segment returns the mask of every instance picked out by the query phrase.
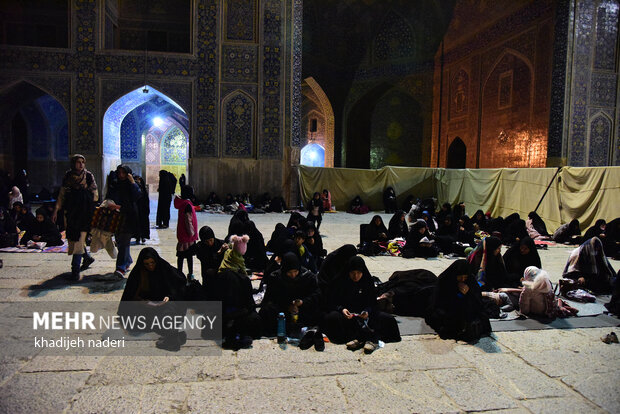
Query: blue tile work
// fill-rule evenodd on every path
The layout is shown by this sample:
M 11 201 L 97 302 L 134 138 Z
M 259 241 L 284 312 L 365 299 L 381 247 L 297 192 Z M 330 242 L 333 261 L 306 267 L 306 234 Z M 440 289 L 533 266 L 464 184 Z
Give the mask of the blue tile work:
M 382 24 L 381 28 L 374 41 L 373 48 L 373 56 L 375 61 L 395 60 L 413 57 L 414 53 L 415 37 L 411 26 L 400 16 L 391 10 L 386 16 Z M 400 40 L 396 43 L 394 39 Z
M 607 107 L 614 107 L 616 100 L 616 74 L 612 73 L 605 73 L 593 72 L 591 79 L 591 90 L 590 103 L 591 105 Z
M 66 112 L 62 105 L 50 95 L 45 95 L 35 100 L 43 113 L 47 123 L 52 150 L 48 157 L 54 156 L 56 160 L 65 161 L 68 159 L 68 122 Z
M 137 129 L 136 121 L 132 110 L 132 112 L 126 115 L 121 124 L 120 133 L 120 144 L 121 158 L 124 163 L 126 161 L 131 162 L 138 162 L 140 159 L 140 152 L 141 138 L 138 130 Z
M 617 75 L 615 64 L 618 43 L 618 9 L 619 5 L 617 0 L 603 0 L 588 2 L 577 2 L 574 10 L 575 34 L 572 68 L 573 78 L 571 87 L 570 130 L 568 141 L 568 164 L 574 166 L 598 166 L 610 164 L 609 148 L 613 137 L 613 121 L 598 112 L 604 112 L 611 114 L 617 113 Z
M 223 128 L 224 132 L 224 157 L 248 158 L 253 156 L 253 150 L 254 144 L 253 140 L 254 132 L 255 106 L 254 102 L 244 93 L 238 92 L 226 97 L 223 104 L 224 122 Z
M 255 0 L 226 0 L 226 17 L 225 21 L 226 25 L 226 41 L 254 41 L 255 33 L 255 20 L 257 5 Z
M 235 46 L 226 45 L 222 49 L 222 81 L 257 82 L 258 78 L 257 67 L 257 49 L 255 45 Z
M 609 141 L 611 138 L 611 130 L 612 132 L 611 120 L 604 115 L 600 114 L 592 120 L 590 126 L 589 149 L 589 166 L 603 166 L 607 165 L 608 155 Z
M 562 143 L 564 132 L 565 89 L 567 80 L 566 72 L 567 66 L 568 30 L 569 26 L 570 6 L 570 0 L 561 0 L 557 2 L 554 29 L 554 35 L 551 98 L 550 109 L 550 117 L 547 154 L 548 157 L 562 157 Z
M 256 42 L 256 72 L 255 85 L 260 87 L 261 120 L 264 114 L 264 128 L 255 128 L 261 134 L 261 158 L 281 158 L 284 132 L 282 127 L 284 114 L 283 105 L 290 92 L 283 81 L 284 53 L 293 53 L 286 49 L 284 31 L 284 0 L 269 0 L 264 3 L 264 13 L 259 17 L 258 0 L 231 1 L 225 5 L 237 10 L 229 16 L 220 18 L 220 8 L 226 4 L 221 0 L 195 0 L 195 25 L 192 54 L 159 54 L 148 57 L 148 81 L 182 106 L 191 120 L 191 154 L 197 157 L 217 157 L 220 151 L 218 130 L 219 116 L 218 90 L 221 84 L 219 42 L 228 39 L 235 42 Z M 97 52 L 97 25 L 100 2 L 93 0 L 71 0 L 72 28 L 72 41 L 68 49 L 24 48 L 0 47 L 0 75 L 11 80 L 29 79 L 51 93 L 69 111 L 71 152 L 120 156 L 120 123 L 125 115 L 119 112 L 105 116 L 106 110 L 120 97 L 139 86 L 144 67 L 144 57 L 140 54 L 131 54 L 109 50 Z M 297 53 L 301 54 L 301 41 L 297 38 Z M 230 22 L 237 21 L 236 27 L 226 23 L 225 18 Z M 301 0 L 294 0 L 297 7 L 301 7 Z M 301 74 L 301 59 L 297 59 L 298 67 Z M 102 140 L 102 136 L 113 136 L 110 140 Z M 251 9 L 256 17 L 244 12 Z M 250 25 L 237 23 L 250 21 L 254 23 Z M 298 21 L 301 30 L 301 11 Z M 219 30 L 223 39 L 218 39 Z
M 48 123 L 39 106 L 36 102 L 32 102 L 24 107 L 20 111 L 27 124 L 28 132 L 27 146 L 28 148 L 28 158 L 43 160 L 47 158 L 50 148 L 50 139 L 48 127 Z
M 303 19 L 303 0 L 293 0 L 293 40 L 292 85 L 292 114 L 291 137 L 291 146 L 298 147 L 301 145 L 301 120 L 302 116 L 301 112 L 302 100 L 301 86 L 302 78 L 302 41 Z
M 281 105 L 282 81 L 281 77 L 283 60 L 282 47 L 282 2 L 278 0 L 265 0 L 264 9 L 263 57 L 262 101 L 263 109 L 262 124 L 260 133 L 259 158 L 280 158 L 282 153 L 281 124 L 282 109 Z
M 616 41 L 618 33 L 618 1 L 602 1 L 599 5 L 597 11 L 596 34 L 597 40 L 595 48 L 594 64 L 594 68 L 614 71 L 615 67 L 616 53 L 616 48 L 610 47 L 610 45 L 614 45 Z
M 55 152 L 54 150 L 55 159 L 58 161 L 65 161 L 69 159 L 69 146 L 68 125 L 66 122 L 58 131 L 56 135 Z

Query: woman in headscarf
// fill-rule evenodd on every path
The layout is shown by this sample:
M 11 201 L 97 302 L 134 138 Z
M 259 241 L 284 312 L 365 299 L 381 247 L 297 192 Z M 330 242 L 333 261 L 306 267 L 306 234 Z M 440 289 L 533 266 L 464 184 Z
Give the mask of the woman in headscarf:
M 71 169 L 65 173 L 60 190 L 54 212 L 51 220 L 56 223 L 58 210 L 64 209 L 65 217 L 66 237 L 68 241 L 68 254 L 73 255 L 71 265 L 72 280 L 79 280 L 81 271 L 89 267 L 94 261 L 86 249 L 86 236 L 89 231 L 96 201 L 98 200 L 98 191 L 94 176 L 85 167 L 85 156 L 76 154 L 71 157 Z
M 18 242 L 18 237 L 16 224 L 4 207 L 0 206 L 0 248 L 9 247 L 15 247 Z
M 327 255 L 321 266 L 317 276 L 319 287 L 321 289 L 323 297 L 328 297 L 328 288 L 333 279 L 342 273 L 343 273 L 350 259 L 358 254 L 355 246 L 351 244 L 347 244 L 340 247 Z
M 442 339 L 453 339 L 471 342 L 489 334 L 492 330 L 488 317 L 484 311 L 481 292 L 475 278 L 470 271 L 470 267 L 465 259 L 459 259 L 453 263 L 443 272 L 439 275 L 437 283 L 428 313 L 425 319 L 426 323 L 434 329 Z
M 387 235 L 389 240 L 392 240 L 396 238 L 405 238 L 408 234 L 408 226 L 406 220 L 406 213 L 402 210 L 397 210 L 392 217 L 389 222 L 388 231 Z
M 524 270 L 522 283 L 523 288 L 519 297 L 519 309 L 522 314 L 527 315 L 535 315 L 544 316 L 550 318 L 555 318 L 557 311 L 557 306 L 554 291 L 548 273 L 537 266 L 529 266 Z
M 326 211 L 331 211 L 332 209 L 331 194 L 327 189 L 324 189 L 321 196 L 321 199 L 323 203 L 323 210 Z
M 521 219 L 518 213 L 513 213 L 507 217 L 504 221 L 504 231 L 502 231 L 503 243 L 507 245 L 511 245 L 515 242 L 520 240 L 523 238 L 528 236 L 528 232 L 526 226 L 526 222 Z
M 422 257 L 424 258 L 435 257 L 439 254 L 436 246 L 434 246 L 434 240 L 428 231 L 427 223 L 422 219 L 418 219 L 411 228 L 407 236 L 405 244 L 402 250 L 402 257 L 407 258 Z
M 473 225 L 477 225 L 479 231 L 480 230 L 486 230 L 487 218 L 484 213 L 481 209 L 480 209 L 475 212 L 471 220 L 472 224 Z
M 368 213 L 369 209 L 369 207 L 363 204 L 361 197 L 358 194 L 351 202 L 349 210 L 350 213 L 357 214 L 364 214 Z
M 267 242 L 266 249 L 271 252 L 274 252 L 280 249 L 282 244 L 285 240 L 290 238 L 289 233 L 284 224 L 280 223 L 277 223 L 269 241 Z
M 435 238 L 441 251 L 447 254 L 454 253 L 464 256 L 464 249 L 461 245 L 454 243 L 458 241 L 457 236 L 457 228 L 455 223 L 453 222 L 451 214 L 446 214 L 442 222 L 440 222 Z
M 186 307 L 180 305 L 176 302 L 185 300 L 185 292 L 186 280 L 185 276 L 166 261 L 151 247 L 146 247 L 140 252 L 135 265 L 128 277 L 118 310 L 118 314 L 122 316 L 134 316 L 141 315 L 147 318 L 146 324 L 149 328 L 154 317 L 162 318 L 166 316 L 185 316 Z M 173 329 L 157 328 L 153 330 L 163 337 L 155 344 L 159 348 L 177 352 L 186 340 L 186 334 Z
M 201 273 L 204 280 L 209 270 L 217 272 L 223 259 L 225 251 L 228 249 L 228 245 L 223 242 L 222 240 L 215 238 L 214 231 L 208 226 L 203 226 L 199 231 L 200 240 L 196 245 L 196 255 L 201 264 Z
M 476 275 L 476 279 L 481 289 L 487 291 L 507 286 L 507 279 L 506 270 L 501 253 L 501 241 L 497 238 L 492 236 L 484 239 L 478 245 L 467 257 L 467 261 L 470 263 L 472 274 Z
M 158 228 L 169 228 L 170 212 L 170 206 L 172 199 L 172 194 L 174 194 L 176 185 L 176 178 L 169 172 L 161 169 L 159 172 L 158 200 L 156 218 L 156 224 Z
M 377 305 L 377 292 L 372 278 L 362 258 L 357 256 L 350 259 L 344 271 L 330 283 L 328 294 L 329 313 L 326 314 L 323 323 L 323 331 L 333 343 L 347 343 L 347 349 L 354 350 L 364 348 L 365 353 L 370 353 L 377 349 L 379 340 L 386 342 L 397 342 L 401 339 L 397 323 L 393 316 L 378 310 Z
M 319 192 L 315 192 L 312 198 L 308 202 L 308 210 L 307 221 L 310 222 L 316 223 L 316 228 L 319 229 L 322 221 L 322 215 L 324 211 L 323 206 L 323 201 L 321 200 L 321 196 Z
M 587 241 L 593 237 L 597 237 L 602 240 L 605 236 L 606 228 L 607 224 L 604 219 L 598 219 L 593 226 L 587 229 L 582 240 Z
M 397 208 L 396 199 L 396 194 L 392 186 L 386 188 L 383 194 L 383 199 L 385 211 L 386 214 L 390 214 L 395 212 Z
M 302 267 L 297 256 L 289 252 L 282 257 L 281 268 L 275 271 L 270 275 L 266 291 L 259 314 L 263 323 L 264 335 L 273 336 L 276 332 L 278 314 L 282 311 L 285 315 L 288 333 L 304 326 L 314 326 L 319 323 L 320 315 L 320 292 L 315 274 Z
M 12 209 L 15 202 L 19 202 L 23 203 L 24 202 L 23 197 L 18 187 L 17 186 L 13 186 L 11 192 L 10 191 L 8 195 L 9 197 L 9 209 Z
M 47 214 L 47 211 L 43 208 L 36 209 L 36 219 L 27 230 L 20 242 L 22 245 L 26 245 L 27 242 L 31 240 L 35 242 L 42 242 L 46 243 L 46 246 L 58 246 L 63 244 L 61 235 L 56 225 L 52 221 Z
M 314 258 L 317 269 L 319 268 L 327 253 L 323 246 L 322 238 L 319 232 L 312 223 L 308 223 L 306 228 L 306 232 L 305 245 Z
M 138 232 L 136 235 L 136 244 L 145 243 L 146 239 L 150 239 L 150 224 L 149 220 L 150 210 L 150 202 L 148 188 L 143 178 L 136 175 L 135 180 L 141 191 L 141 195 L 137 202 L 138 216 L 139 223 L 138 226 Z
M 578 219 L 573 219 L 573 220 L 560 226 L 553 234 L 552 239 L 557 243 L 578 244 L 581 237 L 580 225 Z
M 534 240 L 547 240 L 551 237 L 547 231 L 545 223 L 542 219 L 536 212 L 533 211 L 528 214 L 528 218 L 526 221 L 526 227 L 528 235 Z
M 507 281 L 510 286 L 514 287 L 519 286 L 520 280 L 523 275 L 526 268 L 532 266 L 538 268 L 542 268 L 541 261 L 534 242 L 530 237 L 526 237 L 519 242 L 519 243 L 512 246 L 505 252 L 503 259 L 507 273 Z
M 611 292 L 611 283 L 616 274 L 613 268 L 609 262 L 604 252 L 601 240 L 597 236 L 587 240 L 580 246 L 572 251 L 565 267 L 562 277 L 576 280 L 579 285 L 591 290 L 596 294 L 605 294 Z
M 195 254 L 195 245 L 198 238 L 197 219 L 194 207 L 189 199 L 175 197 L 174 202 L 174 206 L 178 211 L 177 230 L 176 234 L 178 240 L 176 249 L 177 259 L 177 269 L 182 272 L 184 259 L 187 260 L 188 271 L 187 275 L 189 280 L 193 279 L 193 257 Z
M 437 224 L 435 220 L 429 211 L 430 210 L 424 210 L 421 217 L 427 224 L 428 229 L 430 233 L 434 234 L 436 232 L 437 228 Z
M 362 245 L 361 252 L 365 255 L 370 256 L 378 254 L 386 250 L 378 244 L 387 242 L 388 238 L 387 234 L 388 232 L 380 215 L 375 215 L 366 227 L 362 241 Z

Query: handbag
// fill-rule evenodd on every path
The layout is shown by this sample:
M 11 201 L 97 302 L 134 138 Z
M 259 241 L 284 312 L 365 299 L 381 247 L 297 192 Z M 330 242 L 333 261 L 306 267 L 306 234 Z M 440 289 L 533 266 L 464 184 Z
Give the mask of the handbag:
M 105 207 L 96 207 L 93 216 L 91 223 L 91 228 L 95 228 L 107 232 L 116 233 L 119 228 L 121 224 L 122 218 L 120 211 L 115 210 L 111 210 Z
M 575 280 L 566 278 L 562 278 L 560 279 L 559 279 L 557 287 L 559 287 L 559 294 L 565 297 L 568 292 L 574 290 L 578 289 L 579 287 L 578 283 Z

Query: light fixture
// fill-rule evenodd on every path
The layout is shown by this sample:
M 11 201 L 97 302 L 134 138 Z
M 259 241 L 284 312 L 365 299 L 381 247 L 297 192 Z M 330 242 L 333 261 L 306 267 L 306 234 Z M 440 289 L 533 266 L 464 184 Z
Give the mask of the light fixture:
M 163 123 L 163 122 L 162 118 L 158 117 L 154 117 L 152 121 L 154 126 L 156 127 L 160 127 Z

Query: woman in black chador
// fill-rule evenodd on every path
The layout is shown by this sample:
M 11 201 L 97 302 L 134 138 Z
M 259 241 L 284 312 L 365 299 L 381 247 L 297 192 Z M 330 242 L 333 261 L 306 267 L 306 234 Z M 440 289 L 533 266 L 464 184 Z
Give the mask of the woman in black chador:
M 430 326 L 437 332 L 442 339 L 453 339 L 471 342 L 487 335 L 492 331 L 488 317 L 484 312 L 481 293 L 474 277 L 470 272 L 470 267 L 466 260 L 460 259 L 450 265 L 444 272 L 439 275 L 436 288 L 425 321 Z
M 406 213 L 402 210 L 397 210 L 392 217 L 389 222 L 388 231 L 388 239 L 392 240 L 396 238 L 405 238 L 408 233 L 408 226 L 406 220 Z
M 138 214 L 138 232 L 136 235 L 136 244 L 145 243 L 146 239 L 150 239 L 150 224 L 149 220 L 150 210 L 150 204 L 148 188 L 143 178 L 139 176 L 134 177 L 136 182 L 140 188 L 142 194 L 141 195 L 137 202 Z
M 394 189 L 391 186 L 386 188 L 383 194 L 383 200 L 385 209 L 385 213 L 390 214 L 395 212 L 397 208 L 396 199 L 396 194 Z
M 426 222 L 422 219 L 418 219 L 411 228 L 408 235 L 404 246 L 402 250 L 402 257 L 406 258 L 421 257 L 436 257 L 438 254 L 438 250 L 434 243 L 434 239 L 432 235 L 430 235 Z
M 144 315 L 146 319 L 147 330 L 149 332 L 152 320 L 156 317 L 160 319 L 165 316 L 185 316 L 186 308 L 174 302 L 185 300 L 186 277 L 166 261 L 151 247 L 146 247 L 140 252 L 136 264 L 129 274 L 118 310 L 118 315 L 131 316 Z M 186 333 L 171 329 L 156 328 L 152 330 L 163 336 L 155 344 L 159 348 L 177 352 L 186 340 Z
M 530 266 L 534 266 L 538 268 L 542 268 L 541 260 L 536 248 L 534 241 L 529 237 L 525 237 L 520 242 L 515 244 L 507 250 L 503 257 L 504 262 L 507 274 L 507 281 L 508 285 L 503 287 L 517 287 L 521 285 L 520 281 L 524 274 L 525 269 Z
M 478 246 L 468 255 L 467 260 L 470 264 L 472 272 L 475 276 L 478 283 L 482 290 L 489 291 L 495 289 L 509 286 L 506 269 L 501 253 L 501 241 L 497 238 L 492 236 L 486 238 L 478 244 Z
M 170 212 L 170 207 L 172 199 L 172 194 L 174 194 L 176 185 L 176 178 L 170 172 L 163 170 L 159 170 L 159 183 L 158 192 L 159 192 L 157 209 L 156 220 L 156 224 L 158 228 L 169 228 Z
M 392 315 L 379 311 L 377 305 L 377 292 L 372 278 L 362 258 L 357 256 L 350 259 L 344 272 L 334 279 L 327 289 L 329 312 L 325 315 L 322 327 L 324 332 L 333 343 L 342 343 L 347 342 L 347 348 L 351 350 L 363 348 L 366 353 L 372 353 L 378 346 L 378 339 L 387 342 L 397 342 L 401 339 L 397 323 Z
M 324 211 L 323 206 L 323 200 L 321 200 L 321 196 L 319 192 L 315 192 L 312 199 L 308 203 L 308 211 L 307 221 L 316 223 L 316 229 L 319 230 L 322 220 L 322 215 Z
M 327 255 L 321 266 L 317 275 L 318 283 L 324 299 L 328 299 L 328 295 L 327 294 L 329 286 L 336 277 L 344 272 L 351 258 L 357 256 L 357 250 L 355 246 L 351 244 L 347 244 L 340 247 Z
M 259 314 L 262 320 L 265 336 L 272 336 L 276 333 L 278 313 L 285 313 L 288 331 L 297 327 L 318 325 L 320 317 L 319 297 L 320 293 L 315 274 L 302 267 L 297 256 L 290 252 L 283 255 L 280 269 L 274 271 L 269 278 L 266 293 L 262 302 Z
M 388 231 L 384 224 L 380 215 L 375 215 L 366 227 L 362 241 L 362 245 L 361 252 L 365 255 L 369 256 L 378 254 L 385 249 L 380 246 L 379 243 L 385 243 L 388 239 L 387 235 Z
M 26 245 L 27 242 L 31 240 L 35 242 L 45 242 L 47 246 L 58 246 L 63 244 L 61 235 L 56 225 L 52 221 L 47 214 L 47 211 L 42 207 L 36 210 L 36 218 L 27 230 L 20 242 L 22 245 Z

